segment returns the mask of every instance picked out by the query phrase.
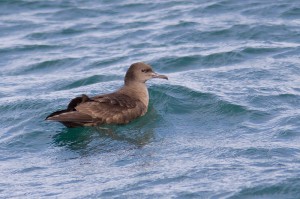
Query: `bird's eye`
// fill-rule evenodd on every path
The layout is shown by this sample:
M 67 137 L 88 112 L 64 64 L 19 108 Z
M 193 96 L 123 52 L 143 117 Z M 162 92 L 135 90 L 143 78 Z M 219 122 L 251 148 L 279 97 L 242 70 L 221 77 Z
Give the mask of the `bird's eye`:
M 142 69 L 141 71 L 145 73 L 151 72 L 153 70 L 149 69 Z

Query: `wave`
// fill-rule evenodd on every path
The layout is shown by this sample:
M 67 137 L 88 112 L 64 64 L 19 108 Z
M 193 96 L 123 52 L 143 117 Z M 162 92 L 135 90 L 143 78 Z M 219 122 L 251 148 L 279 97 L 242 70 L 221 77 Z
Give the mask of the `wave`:
M 176 114 L 180 115 L 194 113 L 196 113 L 200 118 L 202 114 L 207 114 L 207 113 L 224 115 L 231 116 L 250 113 L 254 112 L 246 107 L 236 104 L 231 103 L 222 99 L 215 95 L 208 93 L 203 93 L 193 90 L 189 88 L 177 85 L 162 85 L 158 86 L 149 88 L 151 100 L 149 104 L 153 104 L 153 106 L 159 106 L 165 110 L 166 110 L 166 114 Z
M 74 58 L 63 58 L 61 59 L 53 59 L 45 61 L 44 61 L 34 64 L 28 66 L 23 69 L 18 70 L 18 73 L 16 74 L 20 74 L 39 73 L 46 73 L 55 71 L 59 69 L 60 71 L 62 66 L 63 66 L 67 68 L 71 66 L 72 66 L 80 61 L 80 59 Z
M 298 198 L 300 191 L 299 186 L 300 188 L 300 179 L 298 178 L 291 178 L 284 181 L 278 183 L 272 184 L 265 184 L 257 186 L 242 189 L 241 191 L 233 195 L 234 196 L 229 197 L 230 199 L 245 198 Z
M 63 85 L 60 84 L 58 88 L 55 89 L 58 90 L 66 90 L 75 88 L 79 87 L 93 84 L 101 82 L 105 82 L 117 80 L 119 79 L 119 76 L 107 75 L 94 75 L 89 77 L 80 79 L 67 84 Z
M 252 59 L 258 59 L 262 58 L 266 56 L 276 56 L 289 50 L 293 47 L 283 47 L 279 48 L 274 46 L 275 47 L 252 47 L 251 45 L 245 46 L 237 46 L 233 49 L 229 51 L 217 52 L 211 52 L 207 53 L 203 50 L 204 52 L 200 54 L 183 56 L 168 56 L 162 57 L 152 61 L 152 65 L 165 72 L 173 72 L 193 70 L 197 69 L 212 68 L 237 64 L 248 61 Z

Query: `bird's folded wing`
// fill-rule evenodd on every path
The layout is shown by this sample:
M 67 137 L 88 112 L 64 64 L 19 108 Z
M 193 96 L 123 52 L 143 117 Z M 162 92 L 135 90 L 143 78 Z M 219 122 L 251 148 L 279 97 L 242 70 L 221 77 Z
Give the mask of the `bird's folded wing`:
M 93 118 L 98 121 L 99 124 L 107 123 L 108 124 L 114 123 L 117 124 L 124 124 L 129 122 L 137 117 L 145 114 L 147 108 L 141 101 L 133 99 L 126 95 L 122 94 L 115 93 L 113 94 L 104 95 L 92 98 L 92 101 L 80 104 L 75 108 L 80 113 L 89 115 Z

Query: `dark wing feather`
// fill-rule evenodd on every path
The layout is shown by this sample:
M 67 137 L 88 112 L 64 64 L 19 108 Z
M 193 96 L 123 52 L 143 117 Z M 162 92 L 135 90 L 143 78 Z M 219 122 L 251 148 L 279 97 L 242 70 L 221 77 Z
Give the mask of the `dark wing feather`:
M 104 123 L 109 124 L 113 123 L 118 124 L 123 124 L 127 123 L 136 118 L 145 114 L 147 108 L 141 101 L 133 99 L 126 95 L 118 93 L 114 93 L 112 94 L 104 95 L 91 98 L 92 100 L 85 103 L 80 104 L 74 108 L 80 113 L 88 115 L 92 117 L 99 125 Z
M 93 101 L 86 95 L 82 94 L 82 96 L 81 97 L 77 97 L 71 100 L 69 104 L 68 105 L 67 109 L 63 110 L 60 110 L 52 113 L 46 117 L 46 120 L 51 120 L 60 121 L 61 118 L 61 121 L 69 121 L 68 118 L 73 118 L 79 120 L 77 119 L 82 118 L 82 120 L 89 120 L 91 119 L 90 115 L 88 118 L 87 115 L 81 114 L 83 115 L 77 114 L 75 107 L 82 103 L 88 102 L 89 101 Z

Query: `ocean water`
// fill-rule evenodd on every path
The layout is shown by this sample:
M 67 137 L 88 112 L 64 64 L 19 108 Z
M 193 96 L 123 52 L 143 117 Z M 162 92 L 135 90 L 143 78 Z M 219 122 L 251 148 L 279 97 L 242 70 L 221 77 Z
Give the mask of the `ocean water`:
M 231 0 L 151 0 L 124 1 L 94 0 L 0 0 L 0 198 L 232 198 L 300 198 L 300 2 L 295 0 L 249 0 L 245 1 Z M 122 85 L 125 72 L 131 63 L 142 61 L 152 65 L 155 70 L 169 77 L 169 81 L 159 80 L 149 80 L 150 107 L 146 115 L 125 126 L 109 126 L 114 133 L 110 134 L 100 128 L 83 128 L 69 129 L 58 123 L 44 121 L 45 117 L 52 112 L 65 107 L 69 100 L 84 93 L 90 96 L 114 91 Z

